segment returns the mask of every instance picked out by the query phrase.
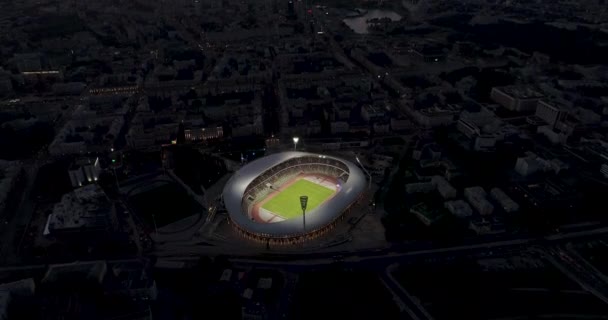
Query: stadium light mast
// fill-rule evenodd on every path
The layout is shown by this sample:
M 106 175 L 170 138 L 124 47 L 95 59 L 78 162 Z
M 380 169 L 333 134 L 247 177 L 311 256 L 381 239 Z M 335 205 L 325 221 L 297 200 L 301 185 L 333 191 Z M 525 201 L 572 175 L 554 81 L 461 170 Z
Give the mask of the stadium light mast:
M 303 214 L 303 227 L 304 233 L 306 230 L 306 226 L 305 221 L 306 223 L 305 216 L 305 212 L 307 207 L 308 197 L 309 196 L 300 196 L 300 201 L 301 207 Z
M 293 137 L 294 148 L 294 152 L 295 150 L 296 152 L 297 144 L 299 141 L 299 137 Z

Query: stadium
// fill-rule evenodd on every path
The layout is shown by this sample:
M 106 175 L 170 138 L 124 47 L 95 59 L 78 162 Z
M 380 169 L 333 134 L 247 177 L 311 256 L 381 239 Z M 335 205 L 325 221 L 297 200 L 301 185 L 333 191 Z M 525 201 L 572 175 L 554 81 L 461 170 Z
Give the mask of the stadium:
M 249 239 L 276 244 L 295 244 L 317 237 L 332 229 L 363 193 L 366 187 L 366 179 L 361 169 L 351 162 L 331 156 L 294 151 L 274 154 L 258 159 L 244 166 L 233 175 L 224 187 L 223 194 L 224 204 L 229 215 L 230 223 L 239 233 Z M 307 208 L 304 216 L 300 202 L 300 196 L 308 196 Z

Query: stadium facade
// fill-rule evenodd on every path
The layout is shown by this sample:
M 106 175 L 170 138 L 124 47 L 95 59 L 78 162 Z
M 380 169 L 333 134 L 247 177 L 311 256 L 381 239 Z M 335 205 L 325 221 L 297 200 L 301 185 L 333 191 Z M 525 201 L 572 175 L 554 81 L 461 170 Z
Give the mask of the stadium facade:
M 249 239 L 276 244 L 291 244 L 300 243 L 324 234 L 335 226 L 343 216 L 360 198 L 366 188 L 366 177 L 359 167 L 353 163 L 336 157 L 320 154 L 293 151 L 273 154 L 256 160 L 244 166 L 232 176 L 225 186 L 223 192 L 223 201 L 229 215 L 230 223 L 240 234 Z M 279 184 L 301 173 L 308 174 L 319 174 L 333 177 L 340 185 L 334 196 L 306 214 L 304 226 L 303 218 L 295 218 L 273 223 L 265 223 L 254 220 L 252 214 L 252 208 L 269 195 L 275 183 Z M 294 199 L 294 206 L 300 206 L 298 199 Z

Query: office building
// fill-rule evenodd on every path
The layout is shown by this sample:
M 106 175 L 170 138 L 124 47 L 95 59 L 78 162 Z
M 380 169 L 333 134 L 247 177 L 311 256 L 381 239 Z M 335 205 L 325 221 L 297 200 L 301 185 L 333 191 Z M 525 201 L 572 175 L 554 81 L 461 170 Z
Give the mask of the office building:
M 537 103 L 545 96 L 528 86 L 506 86 L 502 87 L 496 87 L 491 90 L 491 99 L 502 106 L 511 111 L 520 112 L 532 112 L 536 110 Z

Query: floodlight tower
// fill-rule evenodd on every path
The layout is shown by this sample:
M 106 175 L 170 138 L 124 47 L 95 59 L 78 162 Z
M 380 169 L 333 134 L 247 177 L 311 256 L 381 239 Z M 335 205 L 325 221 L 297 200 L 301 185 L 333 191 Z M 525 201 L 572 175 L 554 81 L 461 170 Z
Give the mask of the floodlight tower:
M 294 148 L 294 152 L 295 150 L 296 152 L 297 144 L 299 141 L 299 137 L 293 137 Z
M 304 233 L 306 230 L 306 226 L 305 221 L 306 223 L 305 216 L 305 212 L 307 207 L 308 197 L 309 196 L 300 196 L 300 201 L 301 207 L 303 214 L 303 227 Z

